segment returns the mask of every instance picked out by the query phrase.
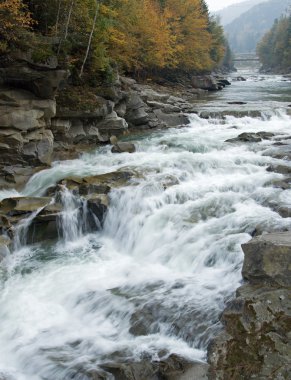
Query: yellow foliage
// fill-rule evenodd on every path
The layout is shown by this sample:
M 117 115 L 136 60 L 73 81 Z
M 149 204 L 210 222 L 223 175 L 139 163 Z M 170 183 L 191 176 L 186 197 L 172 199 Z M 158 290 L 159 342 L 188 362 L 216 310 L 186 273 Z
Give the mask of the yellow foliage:
M 110 28 L 109 49 L 113 58 L 128 69 L 159 68 L 169 67 L 195 70 L 210 69 L 213 65 L 210 53 L 213 44 L 212 37 L 208 30 L 208 16 L 202 13 L 201 0 L 165 0 L 162 7 L 159 0 L 126 0 L 118 2 L 120 6 L 116 6 L 117 12 L 114 25 Z
M 24 29 L 28 29 L 32 25 L 32 21 L 30 13 L 29 13 L 21 0 L 2 0 L 0 4 L 0 39 L 9 42 L 7 43 L 14 42 L 19 38 L 19 33 Z

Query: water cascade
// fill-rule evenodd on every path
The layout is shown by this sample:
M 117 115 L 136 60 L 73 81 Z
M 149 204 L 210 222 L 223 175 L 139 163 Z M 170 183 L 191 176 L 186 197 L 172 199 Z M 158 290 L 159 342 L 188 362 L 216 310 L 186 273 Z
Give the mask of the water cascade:
M 29 246 L 20 254 L 21 238 L 12 255 L 3 261 L 2 266 L 6 274 L 1 278 L 0 311 L 0 371 L 18 380 L 88 379 L 87 375 L 92 369 L 110 361 L 135 360 L 145 357 L 157 360 L 173 352 L 191 360 L 205 361 L 207 345 L 220 328 L 219 316 L 227 300 L 232 297 L 241 280 L 242 251 L 240 245 L 248 241 L 257 230 L 291 229 L 291 218 L 283 218 L 276 212 L 280 206 L 291 206 L 290 190 L 273 187 L 274 181 L 282 180 L 284 175 L 266 170 L 273 163 L 288 165 L 284 159 L 271 157 L 269 153 L 276 139 L 290 134 L 290 118 L 285 108 L 275 106 L 272 111 L 262 111 L 261 117 L 246 116 L 202 119 L 194 114 L 190 126 L 147 134 L 135 138 L 137 153 L 113 155 L 108 147 L 103 147 L 76 160 L 55 163 L 52 168 L 36 174 L 28 183 L 22 194 L 43 196 L 48 187 L 58 182 L 65 175 L 96 175 L 128 168 L 137 174 L 129 183 L 110 192 L 110 207 L 102 230 L 94 231 L 85 225 L 89 211 L 85 202 L 64 187 L 59 199 L 64 207 L 58 220 L 61 242 L 48 242 Z M 244 132 L 256 133 L 261 131 L 274 133 L 274 137 L 255 144 L 236 144 L 224 142 Z

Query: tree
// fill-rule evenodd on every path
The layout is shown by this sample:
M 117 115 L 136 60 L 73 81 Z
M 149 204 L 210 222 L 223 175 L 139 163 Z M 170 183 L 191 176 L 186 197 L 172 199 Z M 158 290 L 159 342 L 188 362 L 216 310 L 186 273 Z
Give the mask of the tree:
M 31 15 L 28 11 L 26 7 L 21 0 L 3 0 L 0 4 L 0 53 L 5 52 L 8 48 L 12 48 L 14 46 L 18 46 L 22 39 L 22 35 L 23 31 L 30 29 L 32 25 L 32 20 Z

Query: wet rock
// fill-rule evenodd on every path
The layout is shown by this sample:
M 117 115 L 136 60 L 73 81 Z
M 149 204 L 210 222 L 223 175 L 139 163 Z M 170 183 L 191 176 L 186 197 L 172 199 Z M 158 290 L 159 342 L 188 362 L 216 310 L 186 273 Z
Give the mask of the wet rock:
M 287 178 L 283 180 L 277 180 L 272 182 L 273 186 L 276 188 L 280 188 L 284 190 L 290 189 L 291 187 L 291 178 Z
M 125 171 L 118 171 L 94 176 L 82 177 L 69 177 L 65 178 L 58 183 L 64 185 L 70 190 L 75 192 L 79 195 L 79 188 L 83 189 L 82 190 L 82 194 L 90 194 L 91 191 L 96 192 L 101 191 L 97 189 L 106 189 L 105 193 L 108 193 L 108 189 L 121 187 L 127 185 L 134 174 L 133 172 Z M 49 191 L 52 192 L 53 188 Z
M 207 364 L 191 362 L 177 355 L 173 354 L 167 358 L 159 361 L 142 360 L 138 362 L 109 363 L 101 366 L 106 371 L 112 373 L 114 376 L 115 380 L 196 380 L 207 380 L 206 376 L 208 367 Z
M 260 131 L 262 132 L 255 133 L 263 139 L 268 140 L 275 136 L 275 134 L 270 132 Z
M 9 198 L 3 199 L 0 203 L 0 213 L 5 214 L 9 216 L 15 216 L 23 214 L 28 214 L 38 210 L 45 207 L 51 202 L 51 198 L 45 197 L 15 197 L 13 198 Z
M 103 194 L 91 194 L 90 196 L 86 197 L 87 203 L 87 207 L 89 212 L 88 221 L 89 225 L 92 230 L 96 230 L 96 226 L 101 227 L 104 223 L 109 204 L 109 199 L 107 195 Z
M 240 142 L 258 142 L 262 141 L 262 138 L 256 133 L 245 133 L 247 132 L 240 134 L 238 137 L 226 140 L 225 142 L 233 143 Z
M 241 101 L 230 101 L 232 102 L 227 102 L 227 104 L 234 105 L 244 105 L 248 103 Z
M 226 79 L 221 78 L 217 78 L 219 84 L 223 84 L 223 85 L 227 86 L 231 85 L 231 82 Z
M 276 210 L 280 216 L 284 218 L 290 218 L 291 216 L 291 208 L 287 207 L 280 207 Z
M 11 240 L 5 236 L 1 235 L 3 236 L 0 235 L 0 264 L 2 260 L 10 254 L 10 251 L 9 247 L 11 244 Z
M 268 172 L 273 172 L 281 174 L 283 174 L 288 175 L 286 174 L 291 174 L 291 168 L 290 166 L 280 165 L 270 165 L 267 169 Z
M 118 142 L 116 136 L 111 136 L 110 141 L 113 146 L 111 150 L 112 153 L 134 153 L 136 150 L 135 145 L 131 143 L 125 142 Z
M 246 78 L 242 77 L 243 76 L 239 76 L 232 79 L 235 81 L 246 81 Z

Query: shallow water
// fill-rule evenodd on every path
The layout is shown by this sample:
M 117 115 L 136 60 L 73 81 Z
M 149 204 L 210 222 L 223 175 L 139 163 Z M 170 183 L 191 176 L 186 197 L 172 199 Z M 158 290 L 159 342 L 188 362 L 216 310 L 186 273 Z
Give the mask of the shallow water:
M 226 102 L 238 98 L 260 104 L 261 117 L 230 117 L 204 120 L 192 114 L 190 126 L 134 137 L 137 153 L 117 155 L 111 154 L 109 147 L 104 147 L 77 160 L 55 163 L 52 168 L 36 174 L 21 193 L 27 195 L 42 195 L 48 187 L 67 175 L 90 175 L 131 168 L 138 174 L 129 186 L 112 191 L 110 208 L 103 231 L 86 235 L 72 229 L 69 219 L 64 215 L 65 239 L 47 244 L 21 247 L 4 261 L 0 270 L 0 371 L 13 375 L 18 380 L 87 379 L 85 372 L 105 362 L 130 358 L 150 357 L 156 359 L 174 352 L 192 360 L 205 360 L 207 344 L 220 328 L 219 316 L 225 304 L 240 284 L 243 255 L 240 245 L 251 238 L 251 233 L 259 226 L 262 230 L 272 228 L 291 228 L 291 218 L 283 219 L 273 210 L 282 205 L 291 206 L 290 192 L 272 187 L 271 182 L 284 176 L 266 171 L 271 162 L 283 162 L 263 155 L 273 142 L 269 141 L 253 144 L 235 145 L 224 142 L 243 132 L 269 131 L 279 135 L 290 135 L 291 119 L 287 114 L 291 85 L 281 77 L 265 77 L 244 73 L 248 78 L 248 82 L 237 82 L 223 92 L 213 95 L 206 107 L 218 106 L 227 109 Z M 16 193 L 0 192 L 1 198 Z M 68 197 L 69 209 L 73 211 Z

